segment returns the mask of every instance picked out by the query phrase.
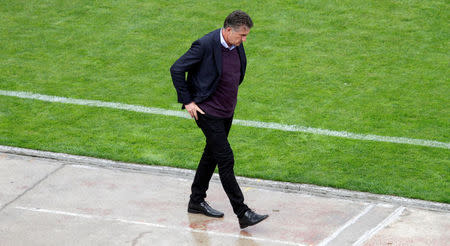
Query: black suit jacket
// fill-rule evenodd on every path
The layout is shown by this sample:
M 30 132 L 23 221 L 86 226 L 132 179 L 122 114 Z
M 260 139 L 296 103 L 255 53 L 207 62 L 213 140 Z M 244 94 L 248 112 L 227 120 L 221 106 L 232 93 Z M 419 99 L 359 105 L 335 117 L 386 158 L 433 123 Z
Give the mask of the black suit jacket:
M 220 80 L 222 72 L 222 53 L 220 39 L 220 33 L 221 29 L 216 30 L 211 32 L 199 39 L 193 42 L 190 49 L 173 64 L 170 69 L 172 80 L 177 92 L 178 101 L 184 105 L 193 102 L 199 103 L 208 98 L 215 90 Z M 240 58 L 241 70 L 240 83 L 242 83 L 245 73 L 247 63 L 243 43 L 240 46 L 236 47 Z M 186 71 L 188 75 L 186 80 Z

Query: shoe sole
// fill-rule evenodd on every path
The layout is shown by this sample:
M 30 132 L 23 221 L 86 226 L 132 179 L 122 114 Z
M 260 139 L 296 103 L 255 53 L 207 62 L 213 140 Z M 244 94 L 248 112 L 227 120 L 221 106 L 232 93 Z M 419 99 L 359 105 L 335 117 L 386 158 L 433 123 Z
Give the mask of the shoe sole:
M 268 218 L 269 217 L 268 215 L 266 216 L 262 219 L 254 223 L 250 224 L 240 224 L 240 229 L 243 229 L 249 226 L 252 226 L 257 224 Z
M 189 213 L 198 214 L 202 214 L 209 217 L 220 218 L 224 216 L 223 214 L 219 215 L 217 215 L 207 214 L 202 211 L 197 210 L 189 208 L 188 207 L 188 211 Z

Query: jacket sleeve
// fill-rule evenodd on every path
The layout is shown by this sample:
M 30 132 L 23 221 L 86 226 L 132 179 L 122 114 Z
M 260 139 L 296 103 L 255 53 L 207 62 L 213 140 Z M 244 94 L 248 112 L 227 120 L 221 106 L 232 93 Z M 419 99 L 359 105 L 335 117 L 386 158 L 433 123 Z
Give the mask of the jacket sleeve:
M 194 68 L 201 61 L 203 54 L 203 50 L 198 39 L 197 41 L 193 42 L 189 50 L 182 56 L 171 66 L 170 70 L 173 83 L 176 90 L 178 98 L 178 102 L 182 103 L 183 105 L 188 104 L 193 101 L 192 97 L 193 85 L 189 83 L 186 79 L 186 73 Z

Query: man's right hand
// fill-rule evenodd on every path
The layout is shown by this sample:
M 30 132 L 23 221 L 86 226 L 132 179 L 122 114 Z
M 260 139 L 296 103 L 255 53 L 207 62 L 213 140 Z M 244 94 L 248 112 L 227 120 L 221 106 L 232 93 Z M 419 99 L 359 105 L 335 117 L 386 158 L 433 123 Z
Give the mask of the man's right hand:
M 195 102 L 191 102 L 191 103 L 185 105 L 186 110 L 188 111 L 192 118 L 196 118 L 194 119 L 198 120 L 198 117 L 197 112 L 201 112 L 199 113 L 204 114 L 206 113 L 200 109 L 196 104 Z

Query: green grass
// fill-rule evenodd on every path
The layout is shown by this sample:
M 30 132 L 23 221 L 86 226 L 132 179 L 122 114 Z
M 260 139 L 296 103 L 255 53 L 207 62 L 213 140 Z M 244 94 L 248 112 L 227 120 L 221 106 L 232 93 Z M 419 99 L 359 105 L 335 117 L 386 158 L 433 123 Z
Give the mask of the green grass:
M 109 101 L 179 110 L 169 72 L 170 65 L 189 48 L 191 42 L 221 25 L 226 15 L 234 9 L 243 9 L 251 15 L 255 24 L 245 45 L 248 59 L 248 68 L 245 80 L 240 89 L 236 118 L 283 123 L 359 133 L 424 139 L 450 142 L 449 32 L 449 3 L 442 1 L 237 1 L 230 2 L 198 1 L 18 1 L 3 0 L 0 5 L 0 89 L 22 91 L 77 98 Z M 236 173 L 245 176 L 321 185 L 450 203 L 450 152 L 446 149 L 344 139 L 306 134 L 233 126 L 230 138 L 236 157 Z M 0 144 L 84 155 L 138 163 L 174 166 L 195 169 L 203 147 L 203 136 L 193 121 L 117 110 L 58 104 L 0 96 Z

